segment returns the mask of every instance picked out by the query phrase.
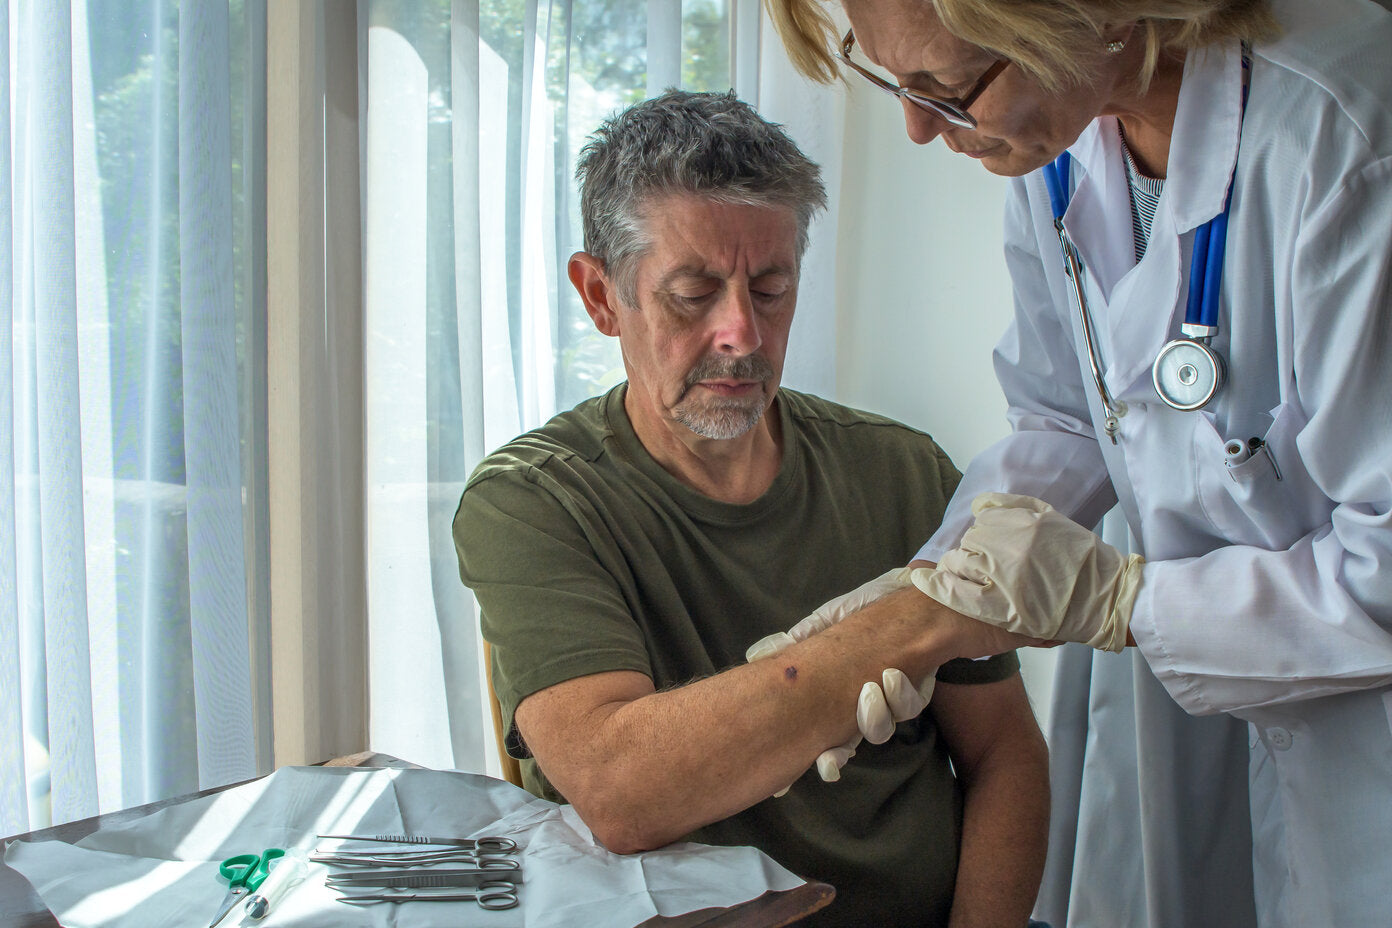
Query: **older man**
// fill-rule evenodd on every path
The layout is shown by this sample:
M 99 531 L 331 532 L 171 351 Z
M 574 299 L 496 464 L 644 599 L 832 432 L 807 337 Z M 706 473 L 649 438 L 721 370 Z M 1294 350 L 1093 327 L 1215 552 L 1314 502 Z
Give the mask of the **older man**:
M 570 259 L 569 274 L 599 332 L 619 339 L 628 382 L 502 447 L 479 466 L 465 490 L 454 527 L 462 578 L 476 593 L 494 656 L 493 678 L 528 788 L 546 798 L 570 802 L 602 842 L 619 853 L 656 847 L 678 839 L 757 846 L 799 874 L 832 882 L 839 894 L 817 925 L 1025 925 L 1041 872 L 1047 817 L 1047 758 L 1011 654 L 964 661 L 1009 650 L 1011 638 L 946 609 L 906 585 L 766 660 L 744 663 L 745 648 L 830 599 L 902 564 L 935 528 L 960 475 L 930 437 L 900 424 L 779 387 L 809 222 L 825 201 L 818 170 L 783 133 L 732 96 L 672 92 L 632 107 L 607 121 L 583 152 L 579 167 L 586 249 Z M 822 751 L 855 739 L 857 694 L 888 667 L 938 682 L 928 712 L 900 723 L 884 743 L 863 746 L 839 783 L 804 774 Z

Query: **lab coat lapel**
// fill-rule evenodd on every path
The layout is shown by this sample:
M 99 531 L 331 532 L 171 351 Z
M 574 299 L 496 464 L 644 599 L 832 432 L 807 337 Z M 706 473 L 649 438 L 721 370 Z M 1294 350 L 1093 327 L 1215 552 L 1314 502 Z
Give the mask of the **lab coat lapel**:
M 1129 400 L 1139 375 L 1148 371 L 1156 349 L 1173 316 L 1163 308 L 1173 306 L 1178 292 L 1178 258 L 1164 234 L 1152 234 L 1152 242 L 1160 245 L 1158 254 L 1149 254 L 1140 266 L 1135 263 L 1130 201 L 1116 119 L 1104 116 L 1093 123 L 1071 150 L 1078 165 L 1077 187 L 1064 222 L 1078 249 L 1085 268 L 1084 280 L 1107 383 L 1114 396 Z M 1156 233 L 1163 233 L 1165 216 L 1158 214 Z
M 1103 304 L 1110 301 L 1113 287 L 1134 265 L 1134 239 L 1130 231 L 1130 210 L 1125 172 L 1121 159 L 1116 120 L 1111 117 L 1102 117 L 1093 121 L 1070 149 L 1074 162 L 1074 193 L 1064 217 L 1065 227 L 1078 250 L 1091 291 L 1090 300 L 1100 299 Z M 1116 221 L 1116 217 L 1124 214 L 1127 218 L 1125 225 Z
M 1123 398 L 1151 398 L 1150 372 L 1156 352 L 1167 342 L 1179 336 L 1186 309 L 1188 280 L 1195 229 L 1222 211 L 1237 154 L 1241 125 L 1241 50 L 1235 42 L 1227 47 L 1192 53 L 1187 60 L 1173 130 L 1164 192 L 1154 221 L 1145 260 L 1135 265 L 1129 195 L 1116 123 L 1110 116 L 1097 119 L 1071 150 L 1085 170 L 1064 221 L 1085 262 L 1108 382 L 1116 396 Z
M 1224 46 L 1190 53 L 1186 63 L 1171 140 L 1164 197 L 1179 235 L 1190 232 L 1222 211 L 1237 155 L 1242 121 L 1242 75 L 1240 46 L 1235 42 Z
M 1173 227 L 1173 218 L 1161 210 L 1153 221 L 1151 238 L 1144 260 L 1133 268 L 1116 286 L 1106 317 L 1107 337 L 1111 349 L 1107 377 L 1116 395 L 1127 401 L 1148 401 L 1155 398 L 1150 369 L 1160 346 L 1178 335 L 1184 314 L 1186 293 L 1180 284 L 1187 279 L 1189 251 L 1181 248 L 1181 241 Z M 1129 202 L 1126 207 L 1129 221 Z

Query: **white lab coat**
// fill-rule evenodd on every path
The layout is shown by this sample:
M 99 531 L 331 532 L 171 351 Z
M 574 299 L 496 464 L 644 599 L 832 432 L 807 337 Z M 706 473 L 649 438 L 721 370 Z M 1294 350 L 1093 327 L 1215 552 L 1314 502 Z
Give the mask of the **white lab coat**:
M 936 561 L 964 532 L 975 493 L 994 488 L 1039 496 L 1091 526 L 1117 501 L 1135 548 L 1148 562 L 1131 627 L 1141 653 L 1099 654 L 1071 645 L 1061 654 L 1052 741 L 1056 819 L 1039 915 L 1062 927 L 1392 926 L 1392 283 L 1392 15 L 1366 0 L 1292 0 L 1276 5 L 1286 31 L 1279 41 L 1254 50 L 1249 105 L 1242 119 L 1240 49 L 1235 45 L 1189 56 L 1174 125 L 1166 183 L 1146 257 L 1135 264 L 1127 188 L 1115 120 L 1099 117 L 1072 147 L 1074 195 L 1064 220 L 1085 265 L 1086 290 L 1109 388 L 1129 406 L 1115 446 L 1106 439 L 1042 174 L 1015 180 L 1006 216 L 1006 249 L 1016 295 L 1015 320 L 994 355 L 1014 433 L 974 459 L 939 531 L 920 554 Z M 1151 361 L 1183 322 L 1193 230 L 1219 212 L 1237 159 L 1217 349 L 1228 361 L 1228 384 L 1206 410 L 1183 414 L 1161 404 L 1151 383 Z M 1225 439 L 1263 437 L 1270 452 L 1230 471 L 1223 460 Z

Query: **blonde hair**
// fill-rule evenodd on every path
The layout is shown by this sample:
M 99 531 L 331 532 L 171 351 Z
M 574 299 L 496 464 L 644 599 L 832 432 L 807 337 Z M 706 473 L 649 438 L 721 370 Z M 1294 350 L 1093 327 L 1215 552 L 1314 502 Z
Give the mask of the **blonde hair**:
M 1280 30 L 1267 0 L 921 0 L 930 3 L 948 31 L 956 37 L 1004 57 L 1035 78 L 1045 88 L 1055 92 L 1087 82 L 1091 56 L 1079 51 L 1102 48 L 1104 32 L 1111 26 L 1134 22 L 1145 45 L 1145 60 L 1137 79 L 1142 88 L 1148 85 L 1164 50 L 1193 50 L 1232 39 L 1256 43 L 1274 37 Z M 836 27 L 822 0 L 763 0 L 795 67 L 807 77 L 829 84 L 840 74 L 831 50 L 840 45 Z

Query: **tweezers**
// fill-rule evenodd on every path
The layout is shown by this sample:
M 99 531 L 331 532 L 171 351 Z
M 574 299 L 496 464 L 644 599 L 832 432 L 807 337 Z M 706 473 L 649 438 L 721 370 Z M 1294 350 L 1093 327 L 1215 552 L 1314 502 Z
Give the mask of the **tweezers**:
M 454 863 L 468 865 L 481 869 L 512 869 L 516 861 L 512 857 L 491 856 L 479 857 L 464 849 L 434 851 L 394 853 L 351 853 L 345 852 L 312 854 L 309 858 L 312 862 L 343 866 L 408 866 L 439 863 Z
M 476 838 L 440 837 L 407 835 L 349 835 L 319 834 L 319 838 L 402 844 L 440 845 L 469 848 L 490 853 L 506 853 L 517 849 L 516 843 L 509 838 L 488 836 Z

